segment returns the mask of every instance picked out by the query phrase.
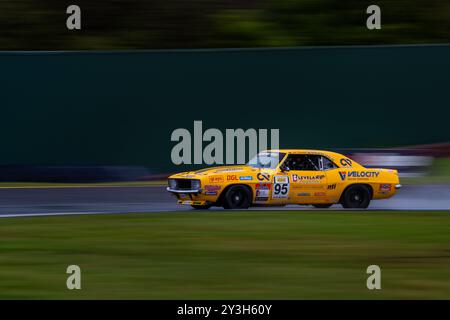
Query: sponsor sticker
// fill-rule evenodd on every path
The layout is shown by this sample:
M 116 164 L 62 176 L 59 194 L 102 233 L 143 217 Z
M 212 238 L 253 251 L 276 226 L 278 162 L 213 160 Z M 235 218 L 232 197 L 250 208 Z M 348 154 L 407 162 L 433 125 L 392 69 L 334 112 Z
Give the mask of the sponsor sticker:
M 379 191 L 383 192 L 387 192 L 391 191 L 392 187 L 392 185 L 390 184 L 380 184 L 379 189 Z
M 248 181 L 253 180 L 252 176 L 241 176 L 240 175 L 239 180 L 243 180 Z
M 205 185 L 204 188 L 206 191 L 217 191 L 221 189 L 221 186 L 215 185 Z
M 215 191 L 207 191 L 206 190 L 205 195 L 217 195 L 217 192 Z
M 270 189 L 271 185 L 266 183 L 262 183 L 260 184 L 256 184 L 255 187 L 256 192 L 255 193 L 255 201 L 268 201 L 270 192 Z
M 333 190 L 336 189 L 336 184 L 330 184 L 332 185 L 328 185 L 327 189 L 329 190 Z
M 270 174 L 264 173 L 258 173 L 257 175 L 257 179 L 260 181 L 269 181 L 270 179 Z
M 296 174 L 293 174 L 292 176 L 292 180 L 293 182 L 310 183 L 320 183 L 321 180 L 325 178 L 325 175 L 321 175 L 305 176 L 300 176 Z
M 303 197 L 303 196 L 307 197 L 310 196 L 310 193 L 298 193 L 297 196 Z
M 288 177 L 286 176 L 275 176 L 274 178 L 274 182 L 277 183 L 288 183 L 289 181 Z
M 380 172 L 370 171 L 352 171 L 347 173 L 349 174 L 347 175 L 348 179 L 355 178 L 375 178 L 379 176 Z
M 315 191 L 314 196 L 326 196 L 326 193 L 324 192 L 316 192 Z
M 209 183 L 213 183 L 211 184 L 218 183 L 223 183 L 224 181 L 224 180 L 223 176 L 210 176 L 209 179 Z
M 342 158 L 341 160 L 340 158 L 340 164 L 345 167 L 351 167 L 352 165 L 352 161 L 350 159 L 346 158 Z

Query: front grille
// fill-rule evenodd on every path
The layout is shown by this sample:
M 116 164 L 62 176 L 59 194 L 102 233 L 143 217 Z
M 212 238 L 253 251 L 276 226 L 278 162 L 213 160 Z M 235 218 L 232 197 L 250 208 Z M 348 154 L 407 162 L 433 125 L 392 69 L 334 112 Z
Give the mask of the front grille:
M 192 183 L 190 182 L 193 180 L 187 179 L 176 179 L 177 183 L 177 185 L 176 189 L 181 190 L 189 190 L 193 187 L 191 187 Z

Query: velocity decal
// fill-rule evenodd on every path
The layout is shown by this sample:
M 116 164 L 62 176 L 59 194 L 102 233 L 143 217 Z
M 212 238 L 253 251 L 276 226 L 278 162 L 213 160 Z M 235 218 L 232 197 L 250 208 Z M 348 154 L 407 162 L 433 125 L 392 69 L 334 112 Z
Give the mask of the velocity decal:
M 340 177 L 343 182 L 346 178 L 346 172 L 339 172 Z
M 375 178 L 379 176 L 380 172 L 366 171 L 360 171 L 362 172 L 356 171 L 351 171 L 350 173 L 349 171 L 347 176 L 350 180 L 350 178 Z

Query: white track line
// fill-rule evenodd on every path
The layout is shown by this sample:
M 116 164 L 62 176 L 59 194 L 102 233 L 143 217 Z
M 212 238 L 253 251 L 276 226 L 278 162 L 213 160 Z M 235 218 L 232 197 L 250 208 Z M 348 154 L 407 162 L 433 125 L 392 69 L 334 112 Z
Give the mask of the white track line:
M 134 214 L 156 213 L 163 212 L 174 212 L 174 210 L 148 210 L 150 211 L 142 212 L 65 212 L 43 213 L 34 213 L 12 214 L 0 214 L 0 219 L 3 218 L 8 218 L 29 217 L 52 216 L 64 216 L 87 215 L 102 215 L 109 214 L 113 215 Z M 185 211 L 178 211 L 181 212 L 187 212 Z

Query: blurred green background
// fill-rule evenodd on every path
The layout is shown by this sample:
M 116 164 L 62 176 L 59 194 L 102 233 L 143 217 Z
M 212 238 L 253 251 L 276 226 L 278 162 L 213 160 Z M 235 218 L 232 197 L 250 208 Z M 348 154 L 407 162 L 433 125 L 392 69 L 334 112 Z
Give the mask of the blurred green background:
M 82 30 L 73 32 L 66 29 L 66 8 L 74 2 L 51 0 L 16 0 L 0 2 L 0 50 L 68 50 L 95 49 L 99 50 L 120 49 L 201 48 L 232 47 L 262 47 L 320 45 L 401 44 L 448 43 L 450 39 L 450 2 L 445 0 L 402 0 L 394 1 L 384 0 L 376 1 L 346 0 L 251 0 L 247 1 L 229 0 L 108 0 L 102 1 L 80 0 L 75 3 L 82 9 Z M 382 13 L 382 30 L 369 31 L 366 27 L 366 9 L 371 3 L 380 6 Z

